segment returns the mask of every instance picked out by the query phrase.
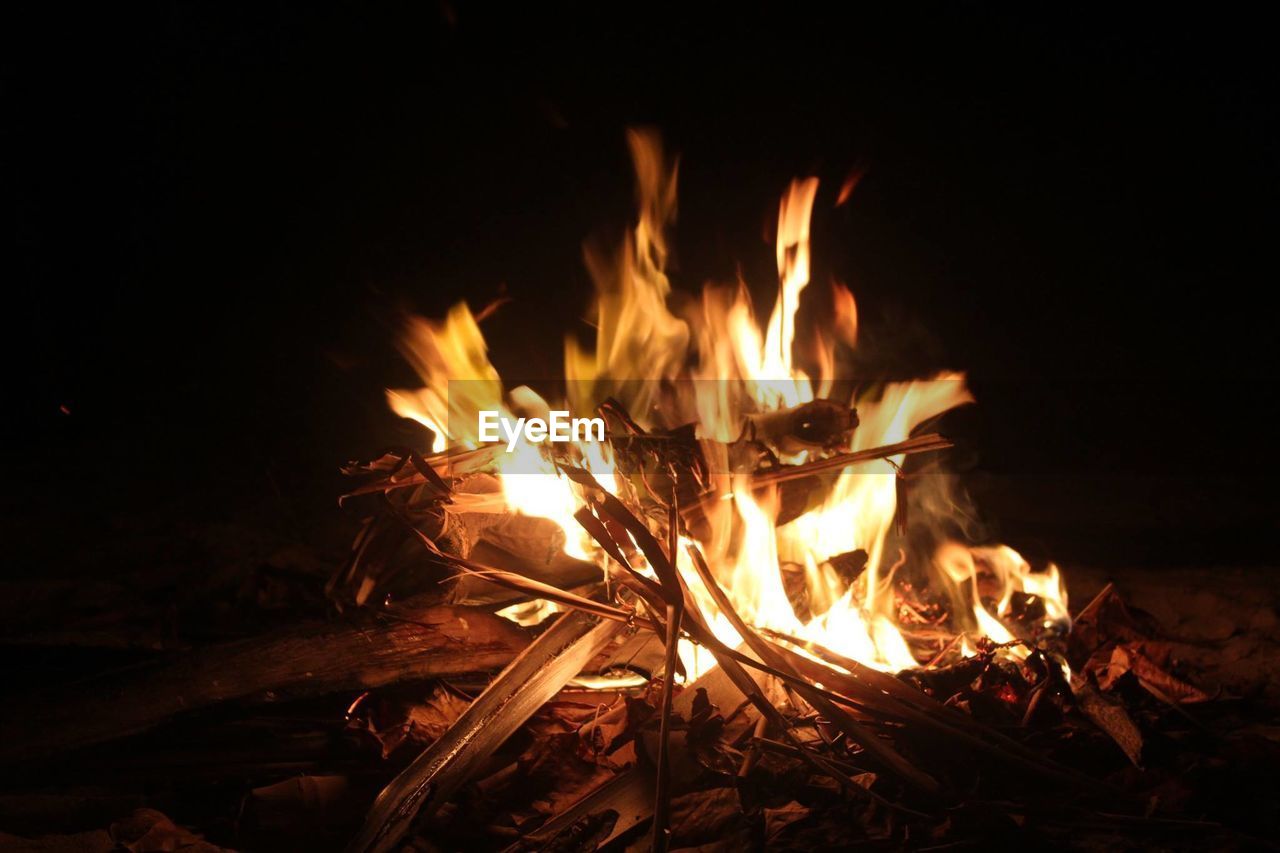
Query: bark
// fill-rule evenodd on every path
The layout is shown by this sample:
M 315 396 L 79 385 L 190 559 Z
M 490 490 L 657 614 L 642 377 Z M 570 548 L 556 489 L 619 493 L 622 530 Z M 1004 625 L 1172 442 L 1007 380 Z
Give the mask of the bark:
M 218 645 L 97 678 L 29 693 L 0 709 L 0 729 L 11 735 L 0 741 L 0 764 L 29 760 L 144 731 L 178 715 L 229 701 L 261 702 L 380 687 L 395 682 L 499 670 L 528 645 L 528 634 L 512 623 L 478 608 L 433 607 L 419 610 L 400 608 L 395 616 L 357 611 L 338 621 L 304 623 L 271 635 Z

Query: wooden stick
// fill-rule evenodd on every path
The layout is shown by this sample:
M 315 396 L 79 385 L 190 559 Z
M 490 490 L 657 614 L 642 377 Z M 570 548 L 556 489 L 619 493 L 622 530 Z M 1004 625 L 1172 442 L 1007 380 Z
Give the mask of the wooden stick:
M 898 455 L 935 451 L 953 447 L 952 442 L 939 434 L 931 433 L 889 445 L 846 453 L 800 465 L 786 466 L 757 474 L 753 482 L 757 486 L 779 483 Z M 498 445 L 487 445 L 476 450 L 464 450 L 427 457 L 425 461 L 437 472 L 446 475 L 481 469 L 492 462 Z M 415 471 L 398 478 L 387 478 L 360 486 L 348 493 L 344 498 L 423 485 L 429 481 L 425 476 Z M 702 500 L 714 500 L 719 496 L 713 496 Z
M 518 626 L 481 609 L 443 606 L 422 609 L 400 608 L 398 617 L 358 610 L 338 621 L 303 623 L 271 635 L 222 644 L 80 682 L 33 691 L 0 708 L 0 731 L 22 732 L 22 737 L 0 738 L 0 764 L 30 760 L 147 730 L 177 715 L 232 700 L 268 701 L 379 687 L 400 681 L 452 676 L 500 669 L 528 645 L 529 635 Z
M 670 733 L 670 721 L 672 706 L 672 692 L 680 631 L 681 609 L 669 604 L 666 609 L 665 668 L 661 696 L 658 758 L 656 772 L 655 809 L 651 850 L 655 853 L 664 853 L 670 847 L 670 774 L 668 740 Z
M 475 449 L 455 448 L 424 457 L 421 461 L 433 470 L 437 476 L 449 477 L 480 470 L 488 466 L 502 449 L 502 444 L 490 444 Z M 397 466 L 396 473 L 407 470 L 403 476 L 389 475 L 373 482 L 363 484 L 340 498 L 340 502 L 352 497 L 422 485 L 431 481 L 427 476 L 409 466 Z M 376 470 L 377 462 L 370 466 L 370 473 Z
M 349 853 L 378 853 L 399 848 L 402 839 L 419 815 L 429 815 L 445 803 L 493 752 L 626 627 L 622 623 L 604 620 L 579 610 L 565 614 L 504 669 L 451 727 L 381 791 L 366 817 L 364 824 L 348 847 Z
M 752 487 L 757 487 L 781 483 L 831 471 L 837 471 L 847 467 L 899 455 L 943 450 L 954 446 L 951 441 L 938 434 L 927 434 L 898 443 L 841 454 L 807 463 L 783 467 L 756 473 L 752 479 Z
M 760 752 L 759 742 L 765 739 L 768 727 L 768 719 L 762 715 L 757 721 L 753 731 L 752 744 L 745 754 L 737 775 L 740 779 L 747 777 L 758 759 Z

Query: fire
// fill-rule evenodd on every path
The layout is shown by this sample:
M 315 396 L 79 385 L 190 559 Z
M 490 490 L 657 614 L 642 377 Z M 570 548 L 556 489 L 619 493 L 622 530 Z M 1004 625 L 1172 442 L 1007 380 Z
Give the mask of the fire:
M 942 373 L 928 380 L 883 383 L 861 393 L 845 367 L 859 337 L 854 296 L 840 283 L 812 298 L 830 298 L 825 325 L 804 332 L 805 350 L 797 353 L 797 310 L 810 289 L 810 225 L 820 182 L 811 177 L 793 181 L 780 201 L 777 236 L 777 296 L 766 324 L 757 322 L 746 283 L 708 287 L 677 314 L 670 309 L 665 230 L 676 214 L 676 164 L 667 161 L 657 136 L 633 131 L 628 138 L 637 174 L 639 218 L 615 254 L 589 251 L 585 258 L 596 289 L 594 346 L 569 337 L 565 348 L 566 409 L 588 415 L 608 397 L 618 400 L 644 429 L 670 429 L 693 422 L 710 473 L 704 517 L 685 544 L 697 544 L 741 616 L 752 625 L 816 643 L 875 668 L 896 670 L 920 665 L 895 601 L 894 572 L 900 562 L 889 546 L 900 499 L 901 455 L 866 467 L 848 467 L 830 479 L 818 499 L 785 519 L 778 489 L 757 484 L 751 471 L 728 457 L 736 440 L 768 430 L 769 417 L 808 403 L 857 413 L 858 424 L 839 448 L 794 439 L 773 444 L 780 464 L 800 464 L 838 451 L 852 452 L 904 441 L 923 422 L 973 400 L 960 373 Z M 545 417 L 551 406 L 526 386 L 504 390 L 475 317 L 461 304 L 441 322 L 416 319 L 409 324 L 401 347 L 425 383 L 421 390 L 387 392 L 392 410 L 428 426 L 435 435 L 432 452 L 480 446 L 474 427 L 480 410 Z M 1016 638 L 1006 622 L 1015 600 L 1035 603 L 1046 627 L 1067 619 L 1065 590 L 1056 567 L 1037 574 L 1008 546 L 978 549 L 947 541 L 932 556 L 933 578 L 952 600 L 952 628 L 1004 644 Z M 608 561 L 573 518 L 584 497 L 556 466 L 556 458 L 590 470 L 605 489 L 621 497 L 633 486 L 618 476 L 608 443 L 581 442 L 559 452 L 522 441 L 511 454 L 495 454 L 508 510 L 551 520 L 563 531 L 565 553 L 608 568 Z M 716 607 L 682 549 L 676 564 L 720 640 L 737 644 L 739 636 Z M 799 616 L 784 584 L 783 566 L 799 572 L 808 595 L 806 612 Z M 712 665 L 711 657 L 682 640 L 681 655 L 686 671 L 695 676 Z M 859 549 L 866 552 L 866 569 L 851 581 L 832 562 Z
M 792 352 L 795 335 L 795 315 L 802 292 L 809 283 L 809 234 L 812 209 L 818 186 L 816 177 L 794 181 L 780 203 L 777 245 L 777 260 L 780 282 L 777 301 L 768 325 L 760 369 L 753 377 L 763 394 L 757 394 L 757 402 L 769 408 L 797 405 L 813 399 L 808 377 L 792 367 Z

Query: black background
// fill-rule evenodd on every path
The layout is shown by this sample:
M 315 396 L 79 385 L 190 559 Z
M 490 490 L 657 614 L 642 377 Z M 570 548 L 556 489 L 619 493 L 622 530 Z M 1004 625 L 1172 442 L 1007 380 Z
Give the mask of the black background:
M 382 388 L 412 381 L 391 345 L 402 309 L 439 314 L 460 297 L 479 307 L 502 292 L 515 298 L 486 326 L 500 370 L 527 377 L 555 372 L 564 330 L 581 331 L 590 288 L 580 260 L 583 238 L 617 236 L 633 215 L 624 128 L 652 123 L 682 157 L 673 279 L 685 290 L 744 271 L 762 308 L 771 300 L 773 247 L 764 240 L 785 182 L 801 173 L 823 178 L 815 231 L 816 281 L 839 275 L 857 294 L 868 348 L 907 372 L 942 366 L 968 370 L 980 401 L 973 489 L 1003 536 L 1036 553 L 1099 563 L 1270 563 L 1279 503 L 1273 462 L 1276 115 L 1272 47 L 1262 22 L 1218 11 L 999 7 L 966 3 L 916 7 L 908 18 L 855 7 L 837 17 L 817 6 L 542 6 L 516 11 L 489 4 L 324 7 L 190 3 L 92 10 L 52 7 L 6 26 L 6 191 L 16 252 L 7 266 L 8 403 L 21 436 L 9 446 L 5 523 L 21 570 L 57 571 L 57 544 L 91 539 L 135 512 L 212 516 L 269 494 L 299 515 L 334 513 L 338 464 L 396 439 L 405 428 L 385 412 Z M 841 179 L 858 163 L 868 171 L 847 206 L 831 207 Z

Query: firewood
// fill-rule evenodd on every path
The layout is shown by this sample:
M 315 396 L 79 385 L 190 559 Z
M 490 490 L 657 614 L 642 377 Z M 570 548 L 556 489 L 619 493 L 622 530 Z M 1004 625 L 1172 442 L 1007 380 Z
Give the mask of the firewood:
M 0 729 L 16 734 L 0 741 L 0 764 L 28 760 L 145 731 L 179 714 L 230 701 L 269 701 L 384 686 L 396 682 L 495 670 L 510 662 L 528 643 L 528 634 L 513 623 L 477 608 L 433 607 L 420 610 L 403 607 L 378 614 L 357 611 L 339 621 L 304 623 L 268 636 L 231 642 L 86 681 L 31 692 L 7 704 L 0 713 Z
M 383 790 L 371 808 L 364 825 L 349 847 L 349 851 L 380 851 L 395 849 L 419 814 L 429 815 L 444 804 L 484 761 L 540 707 L 553 696 L 597 654 L 624 630 L 623 624 L 576 611 L 564 615 L 504 669 L 484 693 L 480 695 L 447 732 L 413 762 Z
M 798 465 L 787 465 L 757 474 L 755 485 L 759 487 L 803 478 L 897 455 L 928 452 L 950 448 L 953 444 L 942 435 L 931 433 L 914 437 L 894 444 L 835 455 L 831 457 Z M 491 464 L 501 449 L 501 445 L 487 445 L 477 451 L 463 451 L 452 457 L 447 454 L 430 457 L 426 460 L 435 471 L 455 476 L 480 470 Z M 348 468 L 349 473 L 383 473 L 381 478 L 363 485 L 344 495 L 344 499 L 367 494 L 386 493 L 407 488 L 426 485 L 430 482 L 424 474 L 414 472 L 398 477 L 386 476 L 384 470 L 371 465 L 363 468 Z M 448 459 L 466 459 L 466 465 L 456 464 L 451 468 Z M 704 497 L 704 502 L 719 499 L 719 495 Z M 468 505 L 467 510 L 476 511 L 475 507 Z

